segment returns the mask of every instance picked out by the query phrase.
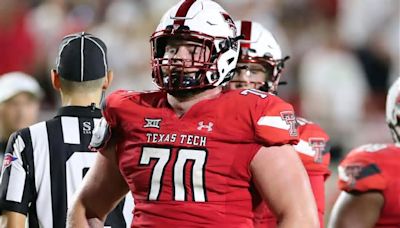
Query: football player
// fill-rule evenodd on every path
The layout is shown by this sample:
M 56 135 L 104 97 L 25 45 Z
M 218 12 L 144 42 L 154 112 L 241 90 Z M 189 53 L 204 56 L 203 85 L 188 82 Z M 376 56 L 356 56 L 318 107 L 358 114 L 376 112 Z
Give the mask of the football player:
M 150 40 L 152 48 L 152 77 L 161 90 L 156 92 L 138 93 L 127 91 L 117 91 L 107 98 L 103 108 L 104 118 L 92 139 L 91 146 L 101 149 L 95 167 L 88 172 L 86 182 L 75 202 L 68 218 L 69 227 L 83 227 L 93 224 L 101 226 L 102 220 L 124 194 L 129 190 L 134 194 L 135 206 L 132 227 L 253 227 L 252 197 L 250 186 L 254 183 L 260 193 L 269 203 L 282 222 L 282 227 L 318 227 L 318 214 L 306 173 L 292 147 L 298 140 L 294 113 L 292 107 L 277 97 L 256 90 L 234 90 L 222 93 L 222 85 L 233 77 L 239 50 L 235 24 L 225 10 L 215 2 L 208 0 L 185 0 L 178 3 L 166 12 Z M 270 167 L 266 173 L 265 167 Z
M 240 42 L 240 53 L 235 76 L 229 83 L 229 89 L 245 88 L 250 89 L 259 89 L 273 94 L 277 94 L 277 90 L 284 64 L 288 57 L 283 58 L 280 47 L 276 40 L 270 32 L 259 23 L 252 21 L 237 21 L 236 24 L 240 33 L 245 37 Z M 324 183 L 330 173 L 329 168 L 330 155 L 328 144 L 329 138 L 325 131 L 318 125 L 303 118 L 297 118 L 300 142 L 294 147 L 300 158 L 307 172 L 318 208 L 320 224 L 323 228 L 323 222 L 325 203 L 324 196 Z M 265 204 L 260 201 L 256 203 L 254 223 L 256 227 L 276 227 L 278 222 L 275 215 L 268 208 Z
M 400 153 L 400 92 L 400 78 L 398 78 L 389 90 L 386 102 L 386 119 L 395 143 L 365 145 L 352 150 L 340 164 L 338 168 L 339 174 L 339 187 L 341 192 L 333 208 L 329 225 L 330 228 L 365 227 L 399 227 L 400 223 L 400 205 L 399 201 L 400 191 L 400 177 L 399 173 Z

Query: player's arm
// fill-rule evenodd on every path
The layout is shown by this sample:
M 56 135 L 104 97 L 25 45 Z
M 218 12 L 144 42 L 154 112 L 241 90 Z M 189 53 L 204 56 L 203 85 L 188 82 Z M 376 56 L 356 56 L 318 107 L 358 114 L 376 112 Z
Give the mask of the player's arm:
M 84 179 L 82 187 L 77 194 L 72 207 L 68 210 L 67 227 L 102 227 L 107 214 L 115 207 L 126 194 L 129 189 L 120 172 L 116 163 L 115 144 L 111 143 L 100 153 L 98 153 L 95 164 L 88 172 Z
M 306 228 L 319 227 L 317 208 L 315 202 L 308 178 L 307 174 L 300 160 L 292 146 L 288 145 L 283 146 L 261 147 L 251 162 L 251 171 L 256 185 L 260 193 L 277 217 L 281 228 L 290 227 Z M 264 169 L 268 166 L 268 170 Z
M 25 228 L 26 216 L 23 214 L 17 212 L 9 211 L 3 211 L 1 216 L 0 217 L 0 227 L 7 228 Z
M 355 192 L 353 193 L 349 193 L 342 191 L 339 196 L 332 210 L 329 224 L 328 228 L 365 228 L 374 227 L 379 218 L 381 209 L 382 209 L 384 202 L 383 195 L 379 192 L 375 191 L 360 193 Z
M 382 169 L 377 162 L 375 156 L 378 151 L 385 148 L 380 145 L 365 145 L 355 149 L 349 153 L 346 157 L 340 164 L 338 168 L 338 186 L 341 192 L 332 210 L 329 227 L 374 227 L 379 218 L 381 210 L 384 204 L 384 198 L 382 193 L 387 187 L 387 181 L 382 171 Z

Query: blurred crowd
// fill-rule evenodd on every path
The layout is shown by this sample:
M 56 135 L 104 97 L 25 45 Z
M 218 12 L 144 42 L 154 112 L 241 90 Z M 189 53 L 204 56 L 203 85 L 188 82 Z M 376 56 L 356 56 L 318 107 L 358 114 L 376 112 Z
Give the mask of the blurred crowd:
M 290 56 L 282 80 L 289 83 L 279 90 L 282 97 L 294 105 L 298 115 L 311 119 L 321 125 L 329 134 L 332 140 L 333 165 L 352 147 L 367 143 L 390 142 L 391 138 L 384 118 L 385 98 L 388 86 L 400 75 L 400 1 L 396 0 L 217 0 L 235 19 L 256 20 L 273 32 L 281 46 L 283 53 Z M 59 42 L 64 35 L 75 32 L 86 31 L 102 38 L 108 46 L 110 65 L 115 74 L 113 86 L 110 91 L 120 88 L 136 90 L 145 90 L 156 89 L 151 80 L 149 37 L 156 27 L 163 12 L 177 0 L 27 0 L 0 0 L 0 75 L 12 71 L 22 71 L 37 79 L 45 94 L 42 104 L 40 120 L 46 119 L 53 114 L 60 100 L 51 88 L 49 72 L 54 67 Z

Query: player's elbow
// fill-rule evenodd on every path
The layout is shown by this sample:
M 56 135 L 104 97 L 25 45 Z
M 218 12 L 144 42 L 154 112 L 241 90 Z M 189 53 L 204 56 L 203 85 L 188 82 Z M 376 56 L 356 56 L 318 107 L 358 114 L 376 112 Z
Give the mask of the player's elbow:
M 304 213 L 304 215 L 302 215 L 302 218 L 303 220 L 301 224 L 305 224 L 300 227 L 304 227 L 315 228 L 320 228 L 320 223 L 317 211 L 311 209 L 309 213 Z
M 67 228 L 80 227 L 90 227 L 86 216 L 86 209 L 82 201 L 78 196 L 73 202 L 72 207 L 68 209 L 67 214 L 67 222 L 66 226 Z
M 312 228 L 320 228 L 320 223 L 318 218 L 312 217 L 313 218 L 305 219 L 302 224 L 305 224 L 301 226 L 299 226 L 297 227 Z
M 315 210 L 309 209 L 307 210 L 297 211 L 290 213 L 291 212 L 285 213 L 283 213 L 277 216 L 278 218 L 279 223 L 279 227 L 294 227 L 291 225 L 295 225 L 295 227 L 300 228 L 320 228 L 320 224 L 318 216 L 318 214 Z

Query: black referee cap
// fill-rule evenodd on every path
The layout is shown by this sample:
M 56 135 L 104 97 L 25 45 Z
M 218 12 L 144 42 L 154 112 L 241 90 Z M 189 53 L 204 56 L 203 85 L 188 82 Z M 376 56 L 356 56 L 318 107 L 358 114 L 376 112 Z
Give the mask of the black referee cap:
M 107 55 L 107 48 L 103 41 L 93 35 L 83 32 L 65 36 L 60 44 L 57 61 L 57 70 L 61 77 L 69 81 L 73 81 L 80 82 L 94 80 L 102 78 L 105 76 L 108 70 Z

